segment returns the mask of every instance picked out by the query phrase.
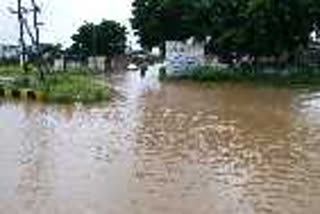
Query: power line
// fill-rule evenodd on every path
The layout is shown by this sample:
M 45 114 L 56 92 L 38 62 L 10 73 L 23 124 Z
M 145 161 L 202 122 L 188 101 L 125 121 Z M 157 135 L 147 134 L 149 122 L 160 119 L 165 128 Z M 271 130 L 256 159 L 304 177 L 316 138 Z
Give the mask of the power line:
M 8 9 L 11 14 L 17 15 L 17 17 L 19 25 L 19 42 L 21 50 L 20 53 L 20 63 L 24 70 L 26 71 L 26 45 L 24 35 L 24 17 L 25 13 L 27 13 L 26 9 L 24 8 L 22 4 L 22 0 L 17 0 L 17 6 L 16 10 L 10 7 Z
M 39 46 L 40 32 L 39 25 L 40 23 L 38 21 L 38 13 L 40 13 L 41 12 L 40 7 L 36 4 L 35 0 L 31 0 L 31 1 L 33 8 L 33 25 L 35 32 L 35 42 L 36 46 Z
M 26 71 L 26 51 L 25 32 L 28 35 L 35 50 L 36 59 L 36 64 L 40 73 L 41 80 L 42 79 L 44 78 L 44 73 L 41 65 L 42 63 L 42 59 L 40 52 L 40 30 L 39 26 L 43 23 L 38 22 L 38 15 L 41 11 L 40 7 L 37 4 L 35 0 L 30 0 L 31 2 L 31 9 L 27 8 L 22 4 L 22 0 L 17 0 L 17 10 L 10 8 L 9 9 L 10 12 L 17 15 L 19 26 L 19 41 L 21 48 L 21 64 L 25 71 Z M 27 17 L 25 16 L 32 12 L 33 14 L 33 28 L 32 31 L 30 27 L 28 24 Z
M 31 39 L 33 39 L 33 43 L 35 47 L 36 51 L 36 62 L 38 69 L 40 73 L 40 78 L 43 79 L 44 79 L 44 72 L 42 64 L 42 60 L 40 52 L 40 30 L 39 26 L 43 24 L 38 21 L 38 15 L 41 11 L 40 7 L 36 4 L 35 0 L 31 0 L 33 15 L 33 27 L 35 32 L 35 36 L 33 38 L 32 34 L 30 35 Z M 28 28 L 27 23 L 26 24 L 26 28 Z

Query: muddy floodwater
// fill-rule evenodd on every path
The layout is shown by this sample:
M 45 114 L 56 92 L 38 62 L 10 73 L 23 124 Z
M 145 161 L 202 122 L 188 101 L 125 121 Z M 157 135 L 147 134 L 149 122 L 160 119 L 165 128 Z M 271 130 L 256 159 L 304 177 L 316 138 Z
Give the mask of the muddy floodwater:
M 8 101 L 0 100 L 0 214 L 265 214 L 320 214 L 320 90 L 286 89 L 248 85 L 203 85 L 184 81 L 160 83 L 155 72 L 149 71 L 143 79 L 138 72 L 128 72 L 112 76 L 111 80 L 119 94 L 110 102 L 91 106 L 75 105 L 49 105 Z

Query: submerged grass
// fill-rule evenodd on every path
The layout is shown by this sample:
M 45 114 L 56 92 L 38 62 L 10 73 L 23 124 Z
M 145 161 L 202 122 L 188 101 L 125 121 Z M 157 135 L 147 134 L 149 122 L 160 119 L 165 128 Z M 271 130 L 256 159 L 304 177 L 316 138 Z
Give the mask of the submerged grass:
M 43 93 L 46 101 L 51 102 L 67 103 L 72 102 L 79 102 L 88 103 L 101 101 L 108 100 L 110 93 L 109 87 L 107 83 L 98 79 L 97 77 L 82 69 L 73 70 L 65 72 L 61 72 L 49 74 L 46 75 L 44 81 L 40 81 L 38 77 L 32 73 L 28 74 L 23 74 L 22 70 L 17 70 L 13 67 L 8 68 L 0 68 L 0 75 L 6 77 L 14 77 L 15 81 L 7 84 L 6 87 L 11 88 L 24 90 L 25 89 L 32 90 Z
M 226 68 L 205 66 L 203 67 L 198 67 L 186 72 L 184 72 L 180 75 L 167 77 L 170 79 L 179 80 L 190 80 L 202 82 L 229 82 L 233 83 L 240 82 L 249 82 L 261 84 L 269 84 L 279 86 L 291 87 L 310 86 L 320 86 L 320 69 L 316 68 L 308 68 L 310 67 L 298 68 L 294 67 L 290 68 L 285 71 L 279 71 L 273 70 L 273 72 L 268 72 L 261 70 L 254 69 L 250 67 L 244 68 L 243 67 L 231 68 L 232 67 Z

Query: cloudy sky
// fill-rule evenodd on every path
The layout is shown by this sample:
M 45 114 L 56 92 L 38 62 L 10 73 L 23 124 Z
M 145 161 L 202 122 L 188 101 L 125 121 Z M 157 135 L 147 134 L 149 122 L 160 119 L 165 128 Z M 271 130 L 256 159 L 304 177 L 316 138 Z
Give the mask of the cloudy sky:
M 66 46 L 71 43 L 70 37 L 84 21 L 95 22 L 95 23 L 100 22 L 102 18 L 115 20 L 130 28 L 129 20 L 131 16 L 131 6 L 132 0 L 36 0 L 42 9 L 41 19 L 45 24 L 42 28 L 42 33 L 41 38 L 43 42 L 58 42 L 63 44 Z M 16 43 L 17 41 L 18 28 L 16 18 L 8 12 L 8 7 L 16 8 L 16 0 L 0 0 L 0 43 Z M 25 6 L 29 5 L 30 0 L 22 0 Z M 128 37 L 135 43 L 136 39 L 132 36 Z

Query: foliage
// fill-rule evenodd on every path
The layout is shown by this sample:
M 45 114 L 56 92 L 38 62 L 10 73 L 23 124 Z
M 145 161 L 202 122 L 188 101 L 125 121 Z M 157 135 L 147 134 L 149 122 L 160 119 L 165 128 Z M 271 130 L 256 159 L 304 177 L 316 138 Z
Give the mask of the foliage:
M 45 92 L 48 96 L 49 101 L 66 102 L 92 102 L 109 99 L 109 88 L 103 83 L 99 82 L 91 76 L 83 74 L 76 74 L 58 74 L 52 75 L 47 78 L 45 82 L 35 82 L 34 87 L 38 90 Z
M 23 75 L 25 74 L 23 69 L 17 63 L 16 65 L 12 64 L 13 65 L 0 65 L 0 76 L 14 76 L 14 77 L 18 76 Z M 36 68 L 33 65 L 29 64 L 27 65 L 28 73 L 31 74 L 36 74 L 37 72 Z
M 276 85 L 281 86 L 297 87 L 316 86 L 320 84 L 320 72 L 319 68 L 305 67 L 291 67 L 287 72 L 274 72 L 272 73 L 264 72 L 259 69 L 259 71 L 255 68 L 250 66 L 246 67 L 227 67 L 229 68 L 215 67 L 205 66 L 203 67 L 198 67 L 192 70 L 192 71 L 180 76 L 169 76 L 168 79 L 179 80 L 190 80 L 202 82 L 227 82 L 231 83 L 236 82 L 247 82 Z
M 143 47 L 150 49 L 154 46 L 161 44 L 163 41 L 168 40 L 185 39 L 191 36 L 191 32 L 194 28 L 194 26 L 189 25 L 190 17 L 185 14 L 191 14 L 195 12 L 191 6 L 192 0 L 176 0 L 178 1 L 170 0 L 135 0 L 133 3 L 133 16 L 135 16 L 131 19 L 132 27 L 136 30 L 136 34 L 140 37 L 140 42 Z
M 234 54 L 238 56 L 248 55 L 253 57 L 264 56 L 273 56 L 280 57 L 281 55 L 288 54 L 289 58 L 306 46 L 309 40 L 310 33 L 314 30 L 319 29 L 320 21 L 320 4 L 318 0 L 196 0 L 135 0 L 133 4 L 134 9 L 133 12 L 132 26 L 140 37 L 142 45 L 148 47 L 160 44 L 166 40 L 174 39 L 179 40 L 192 36 L 202 39 L 211 36 L 210 46 L 212 50 L 221 55 L 225 54 L 229 55 Z
M 28 59 L 28 63 L 32 63 L 37 64 L 39 56 L 40 56 L 46 60 L 48 62 L 53 63 L 54 59 L 59 57 L 61 56 L 63 52 L 62 49 L 62 45 L 60 44 L 42 43 L 44 44 L 40 44 L 38 50 L 36 50 L 34 46 L 31 46 L 27 47 Z
M 96 77 L 91 74 L 86 70 L 81 69 L 77 70 L 71 70 L 67 72 L 63 73 L 59 73 L 49 74 L 46 76 L 45 81 L 41 81 L 34 75 L 27 75 L 23 73 L 22 69 L 19 69 L 19 67 L 12 67 L 4 68 L 0 67 L 0 76 L 10 77 L 14 79 L 14 82 L 9 82 L 5 84 L 7 88 L 18 89 L 31 89 L 45 94 L 47 101 L 52 102 L 81 102 L 85 103 L 101 101 L 109 99 L 110 94 L 110 90 L 108 86 L 105 81 L 101 81 Z
M 62 45 L 60 44 L 41 44 L 40 47 L 40 54 L 43 55 L 47 55 L 51 58 L 55 58 L 60 56 L 62 53 Z
M 112 56 L 124 53 L 126 46 L 126 29 L 118 23 L 114 21 L 104 20 L 100 24 L 86 23 L 79 28 L 76 34 L 72 36 L 73 43 L 69 52 L 76 55 L 87 56 L 98 56 L 96 55 Z
M 140 38 L 140 42 L 142 46 L 146 48 L 150 48 L 160 43 L 164 40 L 162 26 L 160 21 L 162 10 L 162 4 L 163 0 L 135 0 L 133 3 L 134 10 L 133 11 L 134 18 L 131 19 L 132 27 L 137 30 L 136 33 Z

